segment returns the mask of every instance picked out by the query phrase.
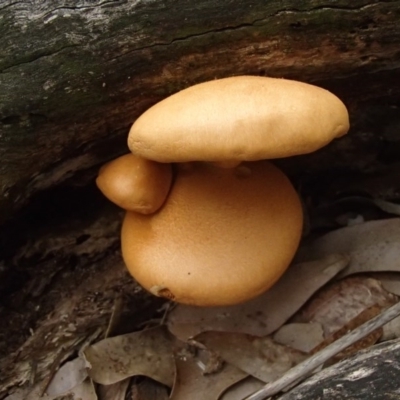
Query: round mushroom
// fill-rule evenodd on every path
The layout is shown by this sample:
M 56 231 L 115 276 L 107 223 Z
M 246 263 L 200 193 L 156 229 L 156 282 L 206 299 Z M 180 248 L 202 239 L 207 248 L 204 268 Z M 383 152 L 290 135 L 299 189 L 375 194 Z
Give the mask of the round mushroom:
M 171 186 L 172 176 L 172 168 L 170 163 L 160 163 L 149 160 L 130 154 L 126 154 L 104 165 L 100 170 L 96 182 L 97 186 L 107 198 L 125 210 L 134 211 L 143 214 L 150 214 L 155 212 L 162 206 L 166 199 Z
M 121 240 L 123 257 L 130 272 L 141 285 L 152 293 L 178 302 L 200 306 L 211 306 L 236 304 L 257 296 L 273 285 L 288 267 L 299 243 L 302 227 L 302 207 L 296 192 L 286 176 L 278 168 L 266 161 L 241 164 L 238 168 L 224 169 L 205 163 L 193 163 L 192 168 L 178 168 L 176 179 L 166 202 L 160 212 L 152 215 L 142 215 L 132 212 L 127 213 L 123 223 Z

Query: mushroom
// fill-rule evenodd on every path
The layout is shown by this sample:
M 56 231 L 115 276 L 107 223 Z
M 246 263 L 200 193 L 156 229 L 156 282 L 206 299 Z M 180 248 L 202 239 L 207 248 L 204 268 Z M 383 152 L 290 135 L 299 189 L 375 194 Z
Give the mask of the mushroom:
M 121 236 L 123 257 L 129 271 L 141 285 L 152 293 L 182 303 L 204 306 L 226 305 L 239 303 L 259 295 L 274 284 L 287 268 L 298 246 L 302 228 L 302 208 L 297 194 L 288 179 L 281 171 L 267 160 L 243 164 L 236 169 L 222 168 L 206 163 L 195 163 L 191 169 L 178 168 L 174 184 L 162 209 L 150 216 L 129 212 L 125 216 Z
M 327 90 L 305 83 L 291 80 L 250 76 L 239 76 L 201 83 L 183 90 L 154 105 L 138 118 L 131 128 L 128 139 L 128 145 L 133 154 L 159 162 L 172 162 L 205 161 L 220 162 L 226 165 L 237 162 L 287 157 L 312 152 L 324 146 L 337 137 L 344 135 L 349 130 L 349 120 L 346 107 L 337 97 Z
M 154 294 L 180 302 L 200 306 L 214 306 L 240 303 L 257 296 L 272 286 L 288 267 L 297 249 L 301 236 L 303 217 L 301 203 L 297 194 L 287 177 L 267 160 L 312 152 L 346 133 L 349 127 L 348 113 L 343 103 L 329 91 L 307 84 L 289 80 L 247 76 L 241 76 L 202 83 L 176 93 L 153 106 L 137 119 L 129 132 L 128 147 L 136 156 L 162 163 L 176 163 L 174 180 L 163 206 L 150 216 L 128 211 L 124 219 L 121 238 L 123 258 L 130 272 L 141 285 Z
M 172 171 L 171 164 L 167 163 L 162 164 L 136 156 L 130 153 L 122 156 L 104 165 L 100 170 L 96 182 L 97 186 L 108 199 L 124 209 L 144 214 L 150 214 L 156 212 L 166 200 L 171 185 L 172 175 Z

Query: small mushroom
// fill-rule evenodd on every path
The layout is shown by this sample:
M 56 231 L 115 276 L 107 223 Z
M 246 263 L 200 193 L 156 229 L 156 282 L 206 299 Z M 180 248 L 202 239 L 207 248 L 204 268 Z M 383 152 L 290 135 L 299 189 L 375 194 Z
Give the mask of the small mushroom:
M 176 163 L 174 181 L 162 208 L 153 214 L 145 215 L 129 210 L 124 220 L 121 239 L 123 256 L 128 269 L 141 285 L 154 294 L 180 302 L 200 306 L 214 306 L 240 303 L 261 294 L 275 283 L 289 265 L 295 253 L 301 236 L 303 215 L 299 198 L 287 177 L 268 161 L 258 161 L 307 153 L 314 151 L 346 133 L 349 127 L 348 113 L 343 103 L 331 93 L 318 87 L 295 81 L 260 77 L 243 76 L 212 81 L 193 86 L 173 95 L 150 108 L 133 125 L 128 136 L 128 146 L 136 156 L 162 163 Z
M 125 210 L 134 211 L 143 214 L 150 214 L 155 212 L 162 206 L 166 199 L 171 186 L 172 176 L 172 171 L 171 164 L 167 163 L 160 163 L 149 160 L 130 154 L 126 154 L 104 165 L 100 170 L 96 182 L 97 186 L 107 198 Z

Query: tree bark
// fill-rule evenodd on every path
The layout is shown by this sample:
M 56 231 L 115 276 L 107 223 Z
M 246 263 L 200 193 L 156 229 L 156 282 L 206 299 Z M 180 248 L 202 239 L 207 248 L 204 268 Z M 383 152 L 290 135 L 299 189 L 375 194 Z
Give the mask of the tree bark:
M 276 400 L 314 400 L 318 399 L 333 400 L 351 399 L 370 400 L 388 399 L 398 397 L 399 382 L 398 379 L 398 366 L 400 359 L 400 342 L 398 340 L 379 344 L 361 352 L 352 357 L 321 371 L 284 395 Z
M 3 0 L 0 6 L 2 49 L 0 63 L 0 206 L 2 219 L 34 193 L 68 180 L 75 181 L 77 171 L 88 169 L 127 150 L 125 142 L 129 125 L 149 106 L 180 89 L 201 81 L 233 75 L 250 74 L 294 78 L 318 84 L 332 90 L 341 97 L 350 109 L 353 126 L 350 136 L 341 142 L 296 166 L 318 165 L 319 170 L 331 165 L 332 158 L 338 167 L 356 169 L 371 168 L 382 141 L 398 142 L 398 111 L 400 67 L 400 53 L 398 47 L 400 39 L 400 1 L 344 0 L 261 1 L 243 0 L 200 1 L 182 0 L 155 1 L 93 0 L 23 0 L 19 1 Z

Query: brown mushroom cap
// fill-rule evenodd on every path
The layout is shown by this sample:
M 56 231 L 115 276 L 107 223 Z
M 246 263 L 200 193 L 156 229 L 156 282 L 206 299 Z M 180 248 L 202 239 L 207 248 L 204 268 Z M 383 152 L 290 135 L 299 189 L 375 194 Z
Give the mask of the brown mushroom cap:
M 166 199 L 171 186 L 172 176 L 172 169 L 170 164 L 163 164 L 152 161 L 130 154 L 126 154 L 104 165 L 100 170 L 96 182 L 97 186 L 109 200 L 126 210 L 138 212 L 144 214 L 153 213 L 159 209 Z
M 246 163 L 234 169 L 222 169 L 206 163 L 193 163 L 193 168 L 183 168 L 179 170 L 167 201 L 160 212 L 150 215 L 144 215 L 128 212 L 124 220 L 121 237 L 123 258 L 130 272 L 142 286 L 154 294 L 172 299 L 179 302 L 201 306 L 213 306 L 240 303 L 258 295 L 274 284 L 287 268 L 298 246 L 302 228 L 302 208 L 297 194 L 286 176 L 268 161 Z
M 139 117 L 133 125 L 129 133 L 128 146 L 133 153 L 146 158 L 162 162 L 209 161 L 220 162 L 250 161 L 285 157 L 312 152 L 327 144 L 335 138 L 344 135 L 349 128 L 348 113 L 345 106 L 335 95 L 324 89 L 308 84 L 291 80 L 249 76 L 240 76 L 211 81 L 192 86 L 173 95 L 156 104 Z

